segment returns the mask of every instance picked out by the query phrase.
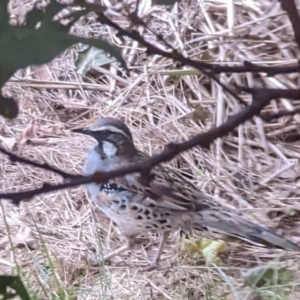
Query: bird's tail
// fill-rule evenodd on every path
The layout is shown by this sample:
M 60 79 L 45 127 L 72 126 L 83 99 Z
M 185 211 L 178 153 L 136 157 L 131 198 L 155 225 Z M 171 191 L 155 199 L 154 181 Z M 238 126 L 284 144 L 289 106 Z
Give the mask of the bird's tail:
M 197 213 L 197 222 L 195 222 L 195 229 L 197 229 L 197 225 L 201 227 L 214 229 L 218 231 L 224 232 L 226 234 L 258 243 L 274 247 L 283 249 L 288 250 L 300 251 L 300 246 L 292 242 L 285 238 L 278 235 L 270 230 L 255 224 L 239 216 L 226 211 L 203 210 L 203 211 Z M 200 220 L 198 219 L 200 215 Z

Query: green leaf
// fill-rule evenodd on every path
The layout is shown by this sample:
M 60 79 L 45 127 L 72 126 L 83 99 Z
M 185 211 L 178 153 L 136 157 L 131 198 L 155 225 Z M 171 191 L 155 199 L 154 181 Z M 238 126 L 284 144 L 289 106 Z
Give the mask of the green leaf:
M 292 209 L 293 210 L 288 211 L 288 215 L 291 216 L 295 216 L 296 215 L 296 211 Z
M 77 73 L 81 75 L 85 75 L 93 66 L 102 66 L 108 64 L 116 60 L 110 57 L 101 49 L 93 47 L 89 47 L 89 48 L 80 52 L 77 59 L 75 63 L 77 71 Z
M 46 8 L 45 21 L 51 21 L 54 16 L 63 9 L 67 7 L 68 7 L 68 5 L 59 3 L 55 0 L 51 0 L 49 4 Z
M 221 240 L 215 241 L 214 241 L 207 239 L 195 240 L 197 239 L 184 239 L 182 245 L 182 249 L 187 252 L 190 256 L 194 257 L 201 253 L 204 258 L 206 263 L 209 264 L 213 263 L 217 265 L 221 265 L 224 263 L 223 262 L 219 256 L 219 254 L 223 253 L 225 251 L 226 247 L 225 242 Z
M 26 18 L 26 26 L 34 29 L 38 22 L 42 21 L 43 18 L 45 14 L 44 12 L 36 7 L 33 7 L 33 9 L 27 13 Z
M 7 26 L 7 25 L 9 21 L 9 16 L 7 8 L 9 1 L 10 0 L 1 0 L 0 3 L 0 33 L 3 29 L 3 25 Z
M 158 72 L 162 75 L 177 76 L 185 76 L 198 75 L 203 73 L 196 69 L 183 69 L 185 70 L 180 69 L 176 69 L 174 70 L 170 70 L 162 71 Z
M 0 295 L 3 295 L 2 300 L 9 299 L 11 299 L 18 295 L 22 300 L 30 300 L 30 298 L 23 283 L 22 282 L 19 276 L 12 276 L 0 275 Z M 15 293 L 9 292 L 7 290 L 8 288 L 12 289 L 16 292 Z
M 15 100 L 11 98 L 6 98 L 0 95 L 0 114 L 5 117 L 11 119 L 17 117 L 19 109 L 18 110 L 18 106 Z
M 277 268 L 269 266 L 260 266 L 250 269 L 243 273 L 242 274 L 245 284 L 252 287 L 264 287 L 287 284 L 290 280 L 292 275 L 290 271 L 285 268 Z
M 43 10 L 38 10 L 35 6 L 27 15 L 27 24 L 23 26 L 12 26 L 8 23 L 6 10 L 3 5 L 8 2 L 0 1 L 0 24 L 0 89 L 8 79 L 19 69 L 32 65 L 39 65 L 48 63 L 57 56 L 68 48 L 76 44 L 81 43 L 101 49 L 108 53 L 120 62 L 122 68 L 127 69 L 126 64 L 118 49 L 107 41 L 96 39 L 83 38 L 68 34 L 70 27 L 73 23 L 72 20 L 67 26 L 63 26 L 59 21 L 53 21 L 53 16 L 57 14 L 60 10 L 66 7 L 66 5 L 60 4 L 54 0 Z M 12 118 L 16 116 L 18 112 L 15 101 L 10 101 L 2 96 L 0 107 L 0 114 Z M 75 11 L 68 16 L 68 19 L 76 20 L 81 16 L 91 11 L 87 9 L 80 11 Z M 39 28 L 35 29 L 35 25 L 39 22 L 41 23 Z M 88 6 L 93 8 L 98 9 L 98 6 Z
M 205 125 L 206 123 L 206 121 L 210 115 L 209 111 L 205 108 L 200 105 L 202 104 L 198 104 L 195 108 L 193 112 L 192 117 L 193 121 L 197 124 L 200 125 L 201 123 Z
M 125 61 L 120 53 L 120 52 L 116 47 L 112 45 L 108 42 L 100 39 L 88 39 L 84 38 L 76 37 L 77 44 L 79 42 L 83 44 L 87 44 L 103 50 L 104 51 L 108 53 L 118 61 L 122 65 L 120 66 L 126 70 L 127 70 L 127 66 Z

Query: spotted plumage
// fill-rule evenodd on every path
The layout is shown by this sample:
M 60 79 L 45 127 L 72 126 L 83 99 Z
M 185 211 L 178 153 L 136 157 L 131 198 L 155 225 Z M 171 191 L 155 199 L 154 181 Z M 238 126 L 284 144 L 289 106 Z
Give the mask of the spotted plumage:
M 300 251 L 299 246 L 263 227 L 246 220 L 236 212 L 222 206 L 211 197 L 205 194 L 183 176 L 164 165 L 157 165 L 151 171 L 152 179 L 148 184 L 144 184 L 139 173 L 128 174 L 114 179 L 102 184 L 91 183 L 87 185 L 89 197 L 103 212 L 117 224 L 126 239 L 126 244 L 105 257 L 107 259 L 119 254 L 133 246 L 138 235 L 151 231 L 162 233 L 162 238 L 156 255 L 147 270 L 157 268 L 164 244 L 170 232 L 180 229 L 187 230 L 194 229 L 201 230 L 210 228 L 219 231 L 247 240 L 288 250 Z M 130 130 L 122 121 L 112 118 L 101 118 L 96 121 L 86 128 L 73 130 L 73 131 L 86 134 L 96 139 L 98 143 L 89 151 L 84 167 L 84 175 L 92 174 L 96 171 L 109 171 L 143 161 L 150 157 L 135 147 Z
M 103 183 L 101 186 L 100 192 L 107 194 L 115 194 L 115 193 L 124 191 L 125 189 L 119 186 L 115 183 L 105 182 L 107 183 Z

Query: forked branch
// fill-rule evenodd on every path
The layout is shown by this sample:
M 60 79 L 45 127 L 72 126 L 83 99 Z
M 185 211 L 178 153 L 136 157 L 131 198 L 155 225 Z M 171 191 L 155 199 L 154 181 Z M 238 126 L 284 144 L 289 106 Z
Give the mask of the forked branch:
M 199 146 L 203 148 L 208 148 L 214 140 L 221 138 L 227 135 L 237 127 L 253 117 L 260 114 L 261 110 L 270 103 L 271 100 L 281 98 L 300 99 L 300 90 L 261 89 L 256 89 L 239 87 L 239 89 L 252 94 L 252 103 L 241 111 L 228 119 L 228 120 L 221 125 L 206 132 L 199 134 L 185 142 L 168 144 L 162 152 L 141 163 L 133 164 L 127 167 L 108 172 L 97 172 L 89 176 L 80 175 L 75 177 L 71 174 L 67 174 L 63 172 L 65 180 L 63 183 L 57 184 L 44 183 L 40 188 L 24 191 L 0 194 L 0 199 L 8 199 L 13 201 L 13 203 L 18 205 L 22 201 L 26 201 L 37 195 L 45 193 L 52 192 L 85 184 L 94 182 L 97 183 L 106 182 L 107 180 L 127 174 L 136 172 L 140 172 L 145 175 L 150 172 L 153 167 L 159 164 L 169 161 L 179 154 L 196 146 Z M 57 169 L 50 170 L 53 167 L 39 165 L 40 168 L 57 173 Z M 23 163 L 32 164 L 32 162 L 22 160 Z M 13 160 L 18 161 L 18 157 L 16 155 Z
M 158 54 L 164 57 L 172 59 L 182 65 L 189 65 L 201 71 L 208 76 L 219 83 L 224 89 L 245 105 L 242 110 L 229 118 L 223 124 L 204 133 L 199 134 L 185 142 L 168 144 L 162 152 L 141 163 L 131 165 L 131 166 L 108 172 L 97 172 L 91 176 L 73 175 L 52 167 L 47 164 L 42 164 L 26 159 L 17 156 L 1 148 L 1 152 L 9 157 L 12 161 L 26 164 L 59 174 L 64 178 L 64 182 L 57 184 L 44 183 L 40 188 L 25 191 L 6 193 L 0 193 L 0 199 L 8 199 L 13 201 L 13 203 L 18 204 L 40 194 L 52 192 L 93 182 L 98 183 L 130 173 L 139 172 L 146 178 L 153 167 L 161 163 L 169 161 L 179 154 L 192 148 L 198 146 L 204 148 L 208 148 L 214 140 L 221 138 L 227 135 L 240 125 L 255 116 L 259 116 L 263 108 L 267 106 L 272 99 L 276 100 L 280 98 L 300 99 L 300 90 L 262 89 L 239 87 L 239 90 L 252 94 L 252 104 L 246 105 L 238 95 L 219 81 L 215 75 L 224 72 L 244 72 L 248 71 L 259 72 L 264 72 L 270 75 L 275 75 L 281 73 L 298 72 L 299 68 L 298 64 L 291 67 L 274 67 L 258 66 L 247 62 L 242 66 L 238 67 L 218 66 L 198 61 L 194 61 L 185 57 L 175 50 L 167 51 L 160 49 L 144 40 L 140 34 L 136 31 L 127 31 L 106 17 L 102 9 L 97 12 L 101 22 L 117 30 L 119 34 L 129 37 L 138 42 L 145 47 L 149 55 Z M 282 8 L 287 11 L 289 17 L 294 30 L 295 38 L 300 48 L 300 19 L 293 0 L 282 0 Z M 299 108 L 292 112 L 283 111 L 269 116 L 265 115 L 261 117 L 266 121 L 286 115 L 292 115 L 297 113 Z M 92 4 L 85 4 L 90 7 Z M 77 2 L 84 3 L 81 1 L 77 0 Z

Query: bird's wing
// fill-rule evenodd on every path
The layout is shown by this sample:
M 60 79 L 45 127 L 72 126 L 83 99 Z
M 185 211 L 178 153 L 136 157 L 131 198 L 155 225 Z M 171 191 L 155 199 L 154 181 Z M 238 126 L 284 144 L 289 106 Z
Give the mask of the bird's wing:
M 300 247 L 287 239 L 278 235 L 270 230 L 253 223 L 238 215 L 238 213 L 222 206 L 213 199 L 206 195 L 194 185 L 179 173 L 159 164 L 151 170 L 151 175 L 154 175 L 154 179 L 147 184 L 143 184 L 139 173 L 129 174 L 121 178 L 116 178 L 118 184 L 137 193 L 143 194 L 143 197 L 136 197 L 142 201 L 155 203 L 156 207 L 162 208 L 168 210 L 173 216 L 181 218 L 180 212 L 187 213 L 183 215 L 190 216 L 191 226 L 196 229 L 210 228 L 240 238 L 267 245 L 271 245 L 282 249 L 300 251 Z
M 128 174 L 123 177 L 116 178 L 116 183 L 121 186 L 132 191 L 144 194 L 143 200 L 145 201 L 149 199 L 155 200 L 155 206 L 168 209 L 172 211 L 196 211 L 209 208 L 213 204 L 208 200 L 208 196 L 204 195 L 199 189 L 178 172 L 172 170 L 165 166 L 160 165 L 154 167 L 149 174 L 154 178 L 148 183 L 144 183 L 139 173 Z M 139 151 L 138 155 L 138 159 L 140 161 L 149 157 Z M 132 163 L 137 162 L 136 157 Z
M 265 228 L 231 212 L 222 210 L 214 210 L 210 209 L 208 210 L 204 210 L 199 212 L 196 217 L 199 218 L 197 223 L 203 228 L 204 227 L 213 229 L 227 234 L 233 236 L 240 238 L 244 240 L 250 241 L 264 245 L 271 246 L 287 250 L 291 250 L 300 251 L 300 246 L 292 242 L 286 238 L 277 234 L 271 230 Z

